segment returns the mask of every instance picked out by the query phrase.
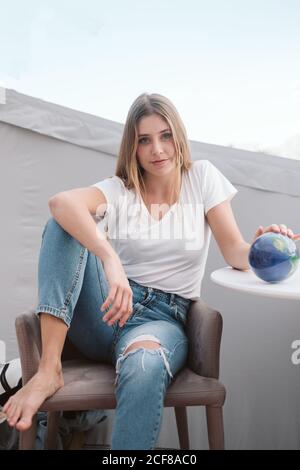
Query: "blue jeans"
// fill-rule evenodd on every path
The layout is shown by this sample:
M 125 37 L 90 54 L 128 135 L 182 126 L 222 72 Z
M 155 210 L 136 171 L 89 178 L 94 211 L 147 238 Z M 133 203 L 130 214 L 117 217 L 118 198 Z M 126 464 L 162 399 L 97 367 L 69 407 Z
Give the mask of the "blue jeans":
M 133 294 L 133 313 L 121 329 L 116 321 L 111 327 L 101 320 L 107 310 L 101 312 L 100 307 L 108 295 L 109 288 L 100 259 L 89 251 L 61 227 L 54 219 L 50 217 L 43 231 L 38 270 L 38 305 L 35 313 L 45 312 L 63 320 L 69 328 L 68 335 L 73 344 L 87 357 L 94 360 L 113 364 L 116 368 L 116 395 L 117 405 L 112 435 L 112 449 L 153 449 L 157 440 L 161 425 L 165 392 L 173 377 L 184 365 L 187 358 L 188 342 L 184 329 L 188 309 L 191 301 L 175 294 L 140 285 L 131 279 L 129 281 Z M 149 340 L 159 343 L 157 350 L 140 347 L 125 353 L 128 346 L 135 342 Z

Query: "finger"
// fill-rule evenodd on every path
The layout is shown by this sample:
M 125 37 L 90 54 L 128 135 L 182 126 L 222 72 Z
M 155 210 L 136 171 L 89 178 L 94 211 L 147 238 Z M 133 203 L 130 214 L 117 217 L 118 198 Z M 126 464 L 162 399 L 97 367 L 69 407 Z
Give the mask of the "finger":
M 115 298 L 115 297 L 117 290 L 117 286 L 112 286 L 107 297 L 105 301 L 102 305 L 101 307 L 101 311 L 103 311 L 112 304 Z
M 130 296 L 131 298 L 131 292 L 130 292 L 127 290 L 123 290 L 123 294 L 121 306 L 120 307 L 114 316 L 112 316 L 109 323 L 107 324 L 112 324 L 116 321 L 121 320 L 127 316 L 128 314 L 128 300 Z
M 287 229 L 287 236 L 293 239 L 294 235 L 293 231 L 291 229 Z
M 114 317 L 119 314 L 118 313 L 122 306 L 123 290 L 122 288 L 119 288 L 113 304 L 111 308 L 105 315 L 103 319 L 105 321 L 107 321 L 108 325 L 111 325 L 115 322 Z
M 125 308 L 121 308 L 123 309 L 119 309 L 119 311 L 109 320 L 108 325 L 112 325 L 117 321 L 121 320 L 124 316 L 126 313 L 126 312 Z
M 294 234 L 293 239 L 295 241 L 296 241 L 300 240 L 300 233 L 296 234 Z
M 131 317 L 133 310 L 131 309 L 133 308 L 129 309 L 126 315 L 122 318 L 121 319 L 119 323 L 120 327 L 122 328 L 130 317 Z
M 276 233 L 280 232 L 280 229 L 278 225 L 277 224 L 273 224 L 269 226 L 266 230 L 266 232 L 278 232 Z
M 287 226 L 283 224 L 280 224 L 279 226 L 281 234 L 286 236 L 287 234 Z
M 123 327 L 126 322 L 130 317 L 131 316 L 133 311 L 132 304 L 132 295 L 129 295 L 128 298 L 127 309 L 127 313 L 120 319 L 119 324 L 120 327 Z
M 117 320 L 119 320 L 119 326 L 122 327 L 126 322 L 131 315 L 132 313 L 132 299 L 133 295 L 131 289 L 128 291 L 127 289 L 124 293 L 122 305 L 122 307 L 118 316 Z
M 263 230 L 264 230 L 262 226 L 259 226 L 254 235 L 254 237 L 253 241 L 260 236 L 263 232 Z

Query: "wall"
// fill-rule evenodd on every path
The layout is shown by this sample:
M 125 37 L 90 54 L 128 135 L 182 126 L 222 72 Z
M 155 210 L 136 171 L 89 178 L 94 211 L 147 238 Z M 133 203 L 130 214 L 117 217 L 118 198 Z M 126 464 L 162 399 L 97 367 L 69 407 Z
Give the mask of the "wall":
M 2 312 L 0 318 L 0 339 L 6 340 L 8 360 L 18 356 L 14 327 L 15 317 L 35 305 L 37 297 L 37 270 L 39 249 L 43 227 L 50 215 L 47 202 L 51 195 L 63 190 L 90 185 L 114 173 L 117 152 L 123 125 L 47 103 L 9 90 L 7 105 L 0 105 L 0 175 L 1 226 L 0 237 L 2 255 L 0 267 Z M 224 320 L 224 328 L 221 353 L 221 378 L 227 389 L 227 398 L 224 410 L 226 443 L 228 449 L 291 449 L 300 447 L 300 408 L 298 404 L 300 393 L 299 368 L 291 363 L 291 342 L 300 338 L 300 311 L 298 302 L 272 299 L 234 292 L 213 284 L 210 280 L 210 272 L 225 265 L 214 239 L 212 238 L 201 295 L 207 303 L 221 312 Z M 191 142 L 193 159 L 208 159 L 222 171 L 239 190 L 231 203 L 244 239 L 250 242 L 258 225 L 269 225 L 273 223 L 283 223 L 300 232 L 299 210 L 300 206 L 300 162 L 239 150 Z M 190 437 L 192 448 L 207 448 L 206 420 L 201 408 L 189 408 Z M 158 446 L 163 447 L 179 447 L 173 410 L 166 409 Z M 100 438 L 108 442 L 112 420 L 108 419 Z

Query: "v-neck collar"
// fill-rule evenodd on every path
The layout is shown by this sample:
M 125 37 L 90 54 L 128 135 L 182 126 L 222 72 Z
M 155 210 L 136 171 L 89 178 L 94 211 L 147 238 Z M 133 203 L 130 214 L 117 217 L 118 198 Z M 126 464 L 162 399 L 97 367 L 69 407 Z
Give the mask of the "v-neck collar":
M 139 194 L 139 197 L 140 201 L 142 210 L 150 217 L 151 221 L 153 221 L 156 223 L 160 223 L 164 221 L 167 216 L 174 211 L 174 210 L 179 203 L 181 199 L 182 195 L 183 188 L 184 172 L 181 176 L 181 184 L 178 201 L 174 203 L 164 215 L 161 219 L 156 219 L 152 216 L 150 211 L 148 209 L 143 199 Z

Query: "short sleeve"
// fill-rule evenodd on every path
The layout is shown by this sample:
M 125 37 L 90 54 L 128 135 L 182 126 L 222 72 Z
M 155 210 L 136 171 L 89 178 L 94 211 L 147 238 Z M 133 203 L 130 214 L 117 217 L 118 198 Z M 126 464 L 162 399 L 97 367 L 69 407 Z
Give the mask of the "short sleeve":
M 230 201 L 238 191 L 229 181 L 212 163 L 207 160 L 204 160 L 202 168 L 202 193 L 205 215 L 206 215 L 209 210 L 215 206 L 227 200 Z
M 117 176 L 113 176 L 107 178 L 92 185 L 90 186 L 92 187 L 96 187 L 102 191 L 106 199 L 108 205 L 111 205 L 116 206 L 119 199 L 119 198 L 124 196 L 124 187 L 122 182 Z

